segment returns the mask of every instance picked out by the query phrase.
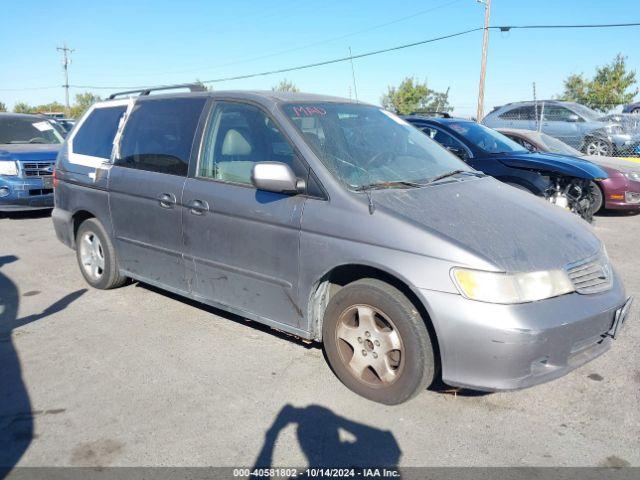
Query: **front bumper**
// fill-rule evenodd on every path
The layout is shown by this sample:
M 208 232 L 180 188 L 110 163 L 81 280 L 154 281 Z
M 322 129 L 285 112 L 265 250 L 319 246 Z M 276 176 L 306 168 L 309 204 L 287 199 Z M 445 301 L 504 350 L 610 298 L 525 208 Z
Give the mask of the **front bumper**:
M 602 181 L 605 204 L 606 209 L 640 210 L 640 182 L 635 181 L 624 178 L 622 180 L 610 178 Z
M 487 391 L 510 390 L 525 388 L 557 378 L 601 355 L 611 346 L 616 313 L 630 300 L 625 295 L 624 288 L 616 277 L 610 290 L 598 294 L 584 295 L 574 293 L 540 301 L 516 305 L 498 305 L 468 300 L 457 294 L 421 290 L 420 294 L 428 307 L 438 338 L 441 356 L 443 381 L 450 385 Z
M 54 203 L 53 189 L 49 188 L 44 188 L 42 177 L 25 178 L 17 177 L 0 176 L 0 211 L 17 211 L 43 209 L 52 208 Z

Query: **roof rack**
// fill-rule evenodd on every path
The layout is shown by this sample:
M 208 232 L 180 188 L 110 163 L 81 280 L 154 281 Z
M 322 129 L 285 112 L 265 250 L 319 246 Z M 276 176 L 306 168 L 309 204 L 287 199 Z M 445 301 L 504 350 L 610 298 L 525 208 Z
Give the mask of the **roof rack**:
M 197 83 L 187 83 L 183 84 L 180 84 L 164 86 L 152 87 L 133 90 L 119 92 L 111 94 L 107 99 L 113 99 L 119 96 L 129 95 L 137 93 L 141 96 L 147 96 L 153 91 L 170 90 L 184 88 L 188 88 L 192 92 L 202 92 L 207 91 L 205 87 L 201 84 Z
M 448 112 L 438 111 L 414 111 L 409 114 L 409 115 L 418 116 L 433 117 L 446 118 L 451 118 L 451 116 Z

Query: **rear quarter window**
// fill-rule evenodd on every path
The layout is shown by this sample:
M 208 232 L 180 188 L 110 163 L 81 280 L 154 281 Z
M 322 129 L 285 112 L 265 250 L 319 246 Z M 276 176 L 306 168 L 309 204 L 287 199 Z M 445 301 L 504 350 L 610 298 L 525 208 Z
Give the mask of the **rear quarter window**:
M 119 157 L 115 162 L 117 166 L 168 174 L 186 176 L 195 133 L 206 98 L 189 98 L 153 99 L 137 102 L 126 124 L 121 140 Z
M 72 149 L 73 153 L 106 159 L 111 157 L 113 142 L 118 126 L 120 119 L 126 110 L 126 106 L 116 106 L 112 107 L 98 108 L 93 110 L 82 124 L 72 140 Z

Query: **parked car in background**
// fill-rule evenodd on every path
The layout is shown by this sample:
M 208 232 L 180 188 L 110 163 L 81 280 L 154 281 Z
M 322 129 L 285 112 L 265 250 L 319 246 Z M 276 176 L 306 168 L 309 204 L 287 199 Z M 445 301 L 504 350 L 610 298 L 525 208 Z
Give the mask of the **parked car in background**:
M 0 113 L 0 211 L 11 211 L 49 208 L 53 208 L 53 174 L 56 156 L 63 141 L 63 135 L 51 121 L 42 116 L 10 113 Z
M 580 159 L 531 152 L 502 134 L 473 121 L 453 118 L 436 118 L 420 116 L 408 116 L 404 118 L 474 168 L 494 177 L 510 185 L 546 199 L 553 204 L 572 211 L 588 221 L 592 220 L 594 199 L 591 192 L 590 183 L 595 180 L 607 178 L 607 173 L 595 164 Z
M 566 143 L 588 155 L 614 156 L 634 155 L 640 153 L 640 131 L 629 127 L 613 115 L 605 115 L 578 103 L 551 100 L 534 102 L 534 101 L 510 103 L 501 107 L 497 107 L 482 120 L 483 125 L 493 128 L 511 128 L 531 130 L 539 130 Z
M 599 165 L 608 173 L 609 178 L 593 182 L 592 189 L 594 196 L 594 213 L 602 208 L 613 209 L 640 210 L 640 164 L 613 157 L 594 156 L 586 155 L 561 141 L 544 133 L 529 130 L 511 129 L 498 129 L 499 132 L 507 136 L 532 152 L 542 152 L 583 158 Z
M 64 130 L 65 136 L 69 133 L 75 124 L 75 119 L 63 118 L 57 118 L 53 121 L 57 124 Z
M 287 92 L 201 92 L 148 95 L 148 91 L 135 98 L 115 99 L 93 105 L 73 129 L 57 159 L 56 205 L 52 216 L 57 238 L 76 250 L 79 268 L 88 283 L 98 289 L 114 288 L 133 278 L 235 313 L 305 339 L 322 341 L 330 365 L 344 385 L 369 399 L 388 404 L 402 403 L 425 389 L 441 370 L 444 383 L 485 390 L 519 389 L 558 377 L 607 351 L 631 305 L 599 239 L 584 221 L 474 170 L 406 122 L 379 107 L 333 97 Z M 247 352 L 237 352 L 239 363 Z
M 623 111 L 623 113 L 638 114 L 640 114 L 640 102 L 636 102 L 624 106 Z

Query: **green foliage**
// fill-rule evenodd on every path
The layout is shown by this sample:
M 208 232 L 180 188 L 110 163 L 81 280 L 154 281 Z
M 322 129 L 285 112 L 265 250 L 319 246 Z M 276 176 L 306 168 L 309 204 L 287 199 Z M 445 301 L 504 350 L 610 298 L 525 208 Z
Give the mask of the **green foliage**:
M 14 105 L 14 107 L 13 111 L 16 113 L 33 113 L 34 111 L 34 107 L 30 106 L 30 105 L 24 102 L 19 102 Z
M 618 105 L 631 103 L 639 89 L 632 89 L 636 84 L 636 72 L 627 70 L 626 59 L 622 54 L 618 54 L 611 63 L 602 67 L 597 67 L 595 76 L 590 80 L 585 78 L 583 74 L 572 74 L 564 82 L 564 93 L 560 96 L 562 100 L 578 102 L 605 113 Z
M 300 92 L 300 90 L 293 82 L 288 80 L 286 79 L 287 78 L 283 79 L 277 84 L 272 87 L 272 91 L 285 92 Z
M 0 112 L 6 112 L 7 110 L 6 104 L 2 102 L 0 102 Z
M 437 92 L 428 88 L 427 84 L 417 81 L 412 77 L 406 77 L 397 88 L 389 85 L 387 93 L 382 96 L 381 101 L 384 108 L 398 114 L 405 115 L 413 112 L 426 111 L 443 111 L 447 112 L 453 110 L 448 101 L 448 93 Z
M 75 99 L 74 105 L 70 108 L 70 112 L 69 114 L 71 118 L 78 118 L 93 104 L 102 100 L 102 98 L 90 92 L 83 92 L 85 93 L 76 94 Z
M 212 91 L 213 89 L 213 88 L 208 86 L 205 84 L 200 80 L 196 78 L 196 80 L 192 83 L 194 83 L 202 87 L 206 90 L 208 91 Z

